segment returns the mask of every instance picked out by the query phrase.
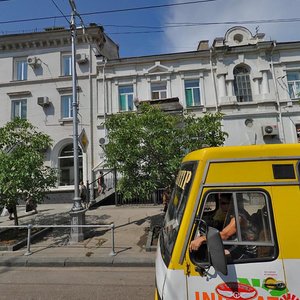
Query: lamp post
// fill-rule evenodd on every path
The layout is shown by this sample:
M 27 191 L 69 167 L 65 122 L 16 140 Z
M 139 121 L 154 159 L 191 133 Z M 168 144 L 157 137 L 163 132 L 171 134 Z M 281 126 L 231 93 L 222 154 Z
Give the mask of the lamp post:
M 74 193 L 73 206 L 70 212 L 71 218 L 71 225 L 75 225 L 75 227 L 71 227 L 71 242 L 77 242 L 84 240 L 83 228 L 79 226 L 85 224 L 85 211 L 82 205 L 81 199 L 79 196 L 79 174 L 78 143 L 78 119 L 77 86 L 76 63 L 75 56 L 76 58 L 76 30 L 75 17 L 77 13 L 75 4 L 73 0 L 69 0 L 70 5 L 72 10 L 71 16 L 70 29 L 71 33 L 72 55 L 71 59 L 72 65 L 72 101 L 73 123 L 73 143 L 74 165 Z

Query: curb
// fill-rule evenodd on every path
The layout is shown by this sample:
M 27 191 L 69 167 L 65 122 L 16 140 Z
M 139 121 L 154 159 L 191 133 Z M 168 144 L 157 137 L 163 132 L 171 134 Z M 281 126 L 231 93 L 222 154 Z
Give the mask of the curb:
M 54 257 L 50 259 L 47 257 L 38 257 L 32 258 L 23 256 L 25 257 L 0 257 L 0 266 L 11 267 L 86 267 L 102 267 L 106 266 L 115 267 L 155 267 L 155 258 L 148 258 L 126 257 L 99 257 L 87 258 L 75 257 L 71 258 L 59 257 Z

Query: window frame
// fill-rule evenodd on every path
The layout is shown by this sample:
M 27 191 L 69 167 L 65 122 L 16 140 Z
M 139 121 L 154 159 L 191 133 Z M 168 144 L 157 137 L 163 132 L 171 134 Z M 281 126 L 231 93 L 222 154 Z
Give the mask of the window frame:
M 11 103 L 11 119 L 13 120 L 17 118 L 23 119 L 27 119 L 27 99 L 18 99 L 16 100 L 12 100 Z M 18 112 L 16 115 L 16 110 L 18 110 Z
M 26 81 L 28 78 L 28 68 L 27 57 L 19 57 L 14 59 L 14 80 L 19 81 Z
M 69 53 L 63 53 L 61 56 L 61 72 L 62 76 L 72 76 L 72 55 Z
M 119 111 L 133 111 L 134 107 L 133 106 L 134 90 L 133 85 L 129 85 L 131 84 L 127 85 L 121 85 L 118 87 L 119 103 Z M 124 96 L 125 104 L 125 106 L 123 110 L 122 103 L 122 96 Z M 125 91 L 125 89 L 130 89 L 130 91 Z M 122 90 L 123 88 L 123 92 Z
M 239 65 L 234 68 L 233 72 L 234 80 L 234 92 L 238 103 L 252 102 L 253 101 L 253 97 L 251 85 L 250 71 L 248 67 L 243 65 Z
M 300 98 L 300 70 L 291 70 L 286 72 L 287 81 L 288 91 L 290 99 L 296 99 Z M 296 74 L 299 79 L 290 79 L 289 77 L 294 74 Z M 297 88 L 298 85 L 298 90 Z M 298 94 L 299 96 L 296 95 Z
M 161 249 L 162 256 L 165 263 L 168 266 L 174 249 L 184 214 L 196 174 L 196 171 L 198 167 L 198 161 L 190 161 L 182 164 L 180 169 L 177 175 L 175 185 L 170 198 L 167 211 L 165 216 L 163 225 L 159 241 Z
M 68 120 L 73 118 L 73 105 L 72 107 L 73 101 L 73 96 L 68 94 L 69 95 L 61 95 L 61 119 L 64 120 Z M 68 107 L 69 108 L 65 109 L 64 102 L 67 101 L 68 101 Z M 64 113 L 66 111 L 68 111 L 66 116 Z
M 151 99 L 154 100 L 166 99 L 168 97 L 167 88 L 167 82 L 152 82 L 151 85 Z
M 189 107 L 200 106 L 201 104 L 201 103 L 200 84 L 199 79 L 186 79 L 185 81 L 184 79 L 185 96 L 186 106 Z M 192 103 L 190 106 L 188 103 L 187 91 L 191 91 L 192 99 Z M 195 86 L 192 86 L 188 87 L 187 84 L 189 83 L 195 83 Z M 195 99 L 195 95 L 199 97 L 199 99 Z M 198 94 L 199 95 L 195 94 L 198 89 Z
M 229 239 L 223 242 L 224 247 L 246 247 L 244 246 L 270 247 L 270 250 L 273 250 L 271 254 L 267 256 L 263 257 L 241 258 L 237 258 L 228 260 L 228 264 L 252 263 L 266 261 L 272 261 L 277 258 L 279 253 L 279 249 L 276 234 L 273 210 L 272 209 L 270 194 L 266 191 L 261 189 L 249 189 L 245 190 L 211 190 L 207 191 L 203 197 L 203 202 L 200 209 L 199 217 L 195 218 L 198 220 L 203 220 L 205 211 L 204 209 L 207 201 L 210 195 L 222 193 L 231 193 L 233 195 L 234 210 L 236 218 L 237 230 L 236 237 L 238 241 Z M 270 233 L 270 241 L 265 242 L 259 241 L 247 241 L 242 239 L 242 231 L 239 222 L 237 222 L 238 201 L 236 195 L 242 193 L 263 194 L 267 211 L 267 217 Z M 191 253 L 190 256 L 191 261 L 197 265 L 207 265 L 208 260 L 201 260 L 197 257 L 208 257 L 206 247 L 201 248 L 203 245 L 199 248 L 198 255 L 195 253 Z M 191 240 L 193 240 L 197 234 L 198 229 L 195 225 Z M 217 204 L 214 211 L 208 211 L 207 210 L 208 214 L 213 214 L 220 206 Z

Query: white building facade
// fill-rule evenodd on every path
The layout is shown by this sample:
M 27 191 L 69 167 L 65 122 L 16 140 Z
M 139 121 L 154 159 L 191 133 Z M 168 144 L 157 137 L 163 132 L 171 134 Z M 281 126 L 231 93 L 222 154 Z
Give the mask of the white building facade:
M 207 41 L 200 42 L 197 50 L 190 52 L 127 58 L 119 58 L 117 45 L 104 34 L 102 27 L 94 26 L 88 28 L 85 35 L 79 30 L 77 37 L 77 77 L 79 128 L 79 133 L 84 129 L 88 141 L 87 148 L 80 151 L 80 178 L 91 183 L 103 167 L 104 155 L 103 147 L 107 141 L 105 128 L 103 124 L 109 115 L 134 110 L 141 101 L 159 101 L 168 105 L 171 99 L 177 99 L 182 109 L 200 117 L 209 112 L 223 112 L 223 130 L 230 134 L 224 145 L 241 145 L 275 143 L 298 143 L 297 131 L 300 136 L 300 42 L 277 43 L 273 41 L 264 41 L 264 35 L 259 33 L 254 35 L 245 27 L 234 27 L 227 31 L 224 37 L 215 39 L 211 47 Z M 60 177 L 53 195 L 58 194 L 60 199 L 72 200 L 70 193 L 74 191 L 73 168 L 71 42 L 70 30 L 56 29 L 43 32 L 3 36 L 0 37 L 0 94 L 2 105 L 0 112 L 0 127 L 15 117 L 26 118 L 41 131 L 50 135 L 53 140 L 53 146 L 47 150 L 45 163 L 60 170 Z
M 62 28 L 50 28 L 44 32 L 0 36 L 0 64 L 2 72 L 0 72 L 0 97 L 1 101 L 0 120 L 0 127 L 16 117 L 26 118 L 41 131 L 51 136 L 53 143 L 52 149 L 47 149 L 45 157 L 45 163 L 50 166 L 59 169 L 59 179 L 57 183 L 57 188 L 53 190 L 52 197 L 58 197 L 60 201 L 72 201 L 72 194 L 74 190 L 73 139 L 72 86 L 71 36 L 70 31 Z M 86 151 L 80 148 L 79 154 L 80 178 L 86 181 L 91 178 L 94 154 L 92 152 L 94 148 L 89 146 L 93 144 L 93 121 L 92 103 L 97 102 L 97 63 L 105 57 L 109 59 L 118 58 L 118 46 L 105 35 L 102 28 L 98 26 L 91 26 L 85 30 L 85 35 L 81 29 L 77 29 L 76 46 L 76 63 L 78 102 L 79 134 L 84 129 L 88 143 Z
M 136 109 L 135 103 L 157 99 L 162 101 L 177 97 L 184 110 L 195 114 L 200 117 L 207 112 L 220 112 L 224 114 L 223 121 L 223 129 L 230 135 L 224 145 L 241 145 L 275 143 L 298 143 L 297 133 L 300 129 L 300 108 L 299 104 L 300 90 L 300 42 L 278 43 L 271 41 L 264 41 L 264 34 L 259 33 L 253 36 L 247 28 L 238 26 L 228 30 L 223 38 L 216 38 L 210 48 L 207 41 L 200 42 L 197 51 L 190 52 L 110 60 L 105 65 L 99 66 L 98 86 L 99 96 L 97 106 L 97 120 L 95 130 L 99 139 L 105 138 L 105 130 L 100 125 L 107 115 Z

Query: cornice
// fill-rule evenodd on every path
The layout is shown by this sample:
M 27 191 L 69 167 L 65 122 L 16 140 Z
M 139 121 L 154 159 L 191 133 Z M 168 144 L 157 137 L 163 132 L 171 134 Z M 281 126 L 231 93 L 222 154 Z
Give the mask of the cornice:
M 67 46 L 71 45 L 71 35 L 69 30 L 65 29 L 54 29 L 41 32 L 35 32 L 23 34 L 5 35 L 0 36 L 0 52 L 10 51 L 15 50 L 27 50 L 41 48 L 54 48 Z M 101 48 L 103 47 L 106 39 L 102 27 L 98 26 L 93 26 L 87 28 L 84 35 L 82 29 L 77 29 L 76 43 L 79 44 L 93 43 L 94 44 Z

